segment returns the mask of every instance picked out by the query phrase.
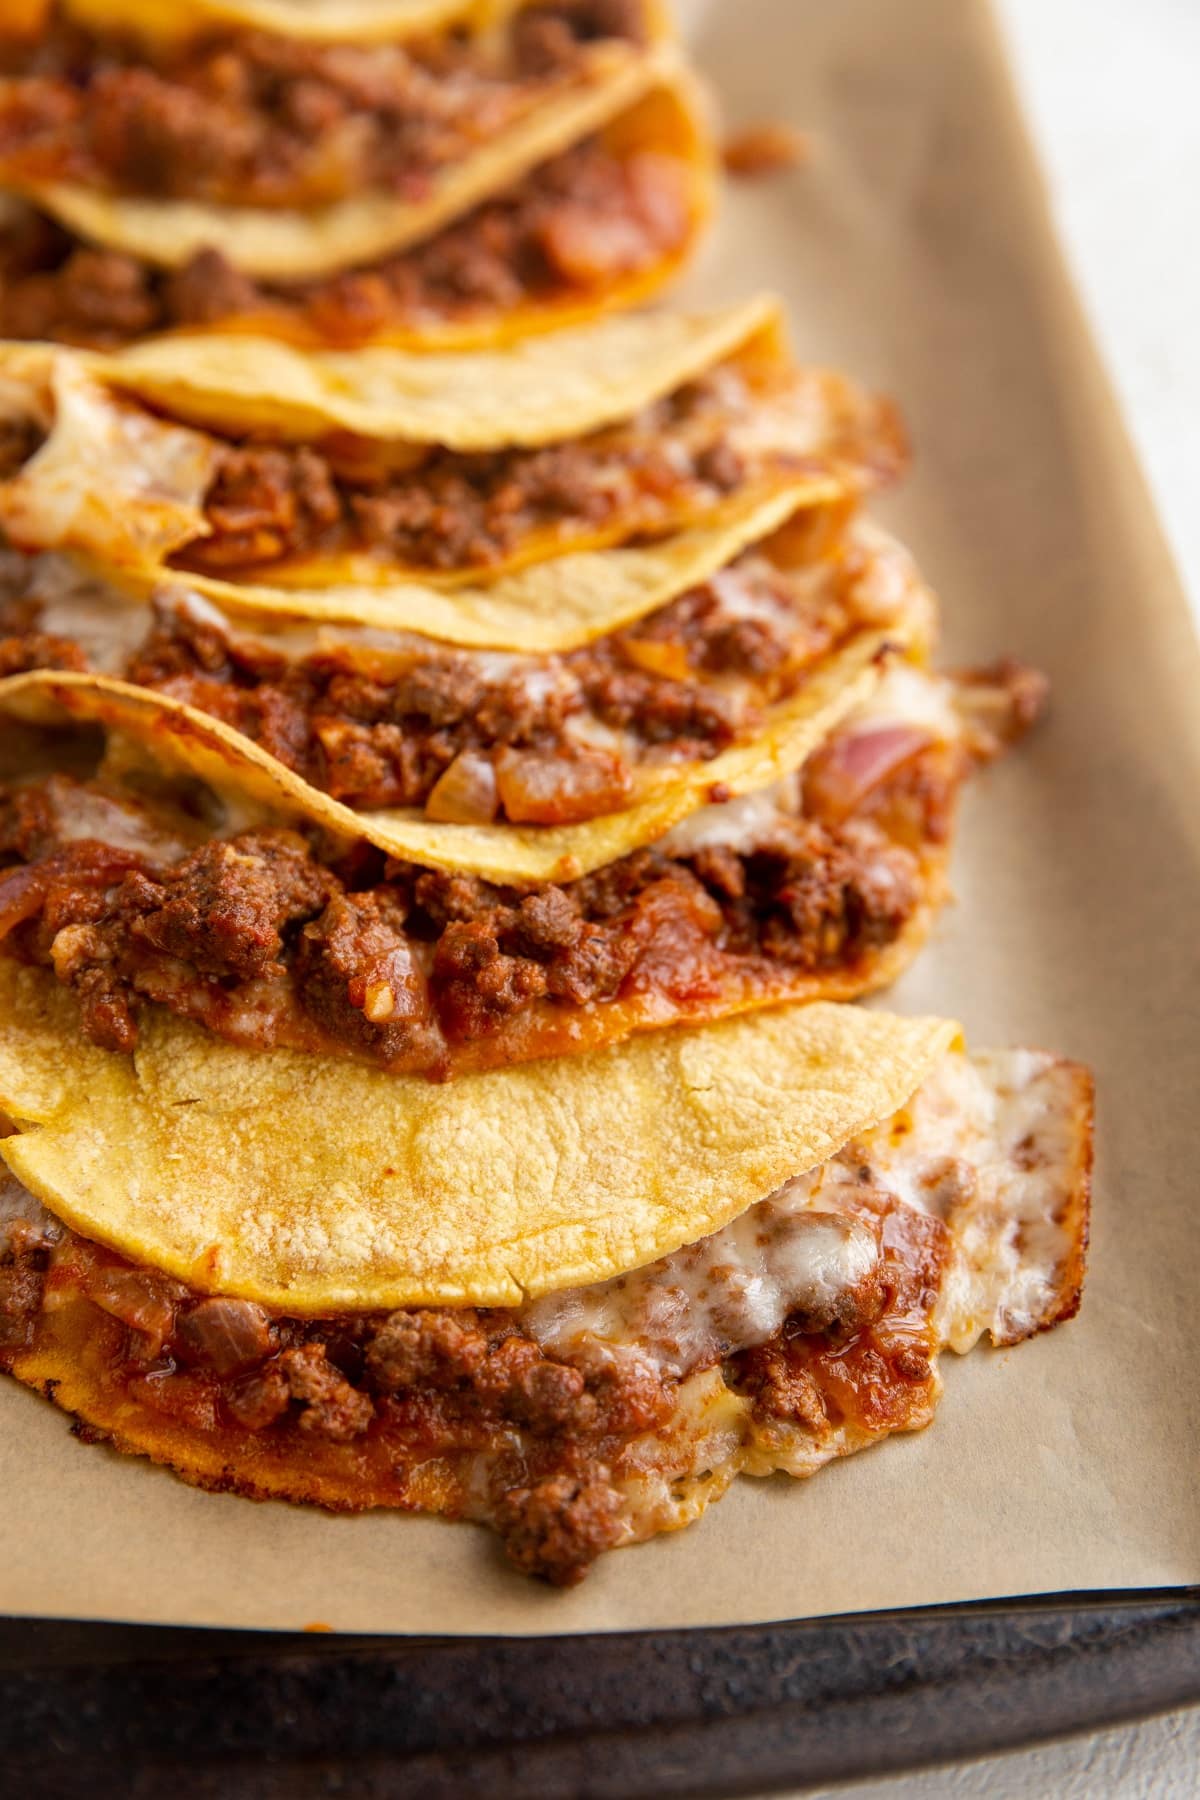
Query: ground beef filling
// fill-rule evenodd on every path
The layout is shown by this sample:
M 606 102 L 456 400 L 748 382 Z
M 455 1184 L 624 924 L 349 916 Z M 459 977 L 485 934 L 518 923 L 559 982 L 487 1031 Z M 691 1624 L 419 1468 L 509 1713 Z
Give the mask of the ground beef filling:
M 765 708 L 793 695 L 812 668 L 858 626 L 879 619 L 859 598 L 859 579 L 871 566 L 852 551 L 831 562 L 818 590 L 755 552 L 649 617 L 571 654 L 533 658 L 498 657 L 429 646 L 414 637 L 395 651 L 351 643 L 302 655 L 235 633 L 214 610 L 163 600 L 143 641 L 114 672 L 214 716 L 252 740 L 318 788 L 354 808 L 421 807 L 437 820 L 565 825 L 619 810 L 636 798 L 636 771 L 649 765 L 706 761 L 762 727 Z M 18 586 L 13 598 L 0 604 L 0 677 L 37 668 L 87 669 L 83 646 L 42 628 L 38 601 Z
M 648 150 L 618 154 L 595 139 L 570 149 L 432 238 L 373 266 L 306 283 L 277 286 L 258 282 L 234 268 L 216 246 L 203 250 L 179 270 L 165 271 L 125 253 L 86 245 L 43 216 L 26 210 L 0 232 L 0 336 L 20 339 L 52 339 L 105 350 L 171 328 L 215 328 L 242 316 L 304 342 L 352 347 L 394 332 L 482 322 L 527 306 L 556 306 L 602 294 L 683 251 L 692 229 L 691 172 L 678 158 Z
M 292 1498 L 322 1498 L 340 1506 L 408 1505 L 474 1517 L 496 1528 L 514 1565 L 559 1586 L 577 1583 L 597 1556 L 637 1530 L 620 1483 L 638 1464 L 628 1452 L 649 1436 L 659 1439 L 663 1472 L 684 1479 L 693 1472 L 687 1438 L 671 1443 L 680 1384 L 635 1355 L 588 1350 L 552 1357 L 505 1310 L 415 1309 L 301 1320 L 274 1316 L 251 1301 L 201 1296 L 174 1279 L 140 1268 L 58 1226 L 17 1223 L 0 1249 L 0 1367 L 37 1382 L 25 1359 L 48 1355 L 72 1373 L 69 1388 L 86 1397 L 78 1434 L 96 1441 L 112 1419 L 122 1448 L 149 1450 L 202 1484 L 254 1493 L 279 1492 L 278 1471 L 293 1477 Z M 758 1426 L 796 1425 L 818 1434 L 845 1419 L 876 1434 L 925 1421 L 933 1392 L 931 1314 L 946 1253 L 944 1226 L 864 1191 L 880 1222 L 884 1273 L 870 1310 L 821 1331 L 797 1313 L 765 1344 L 734 1353 L 720 1365 L 726 1385 L 749 1400 L 749 1415 Z M 220 1480 L 204 1475 L 199 1449 L 219 1452 Z M 255 1480 L 268 1458 L 277 1478 L 270 1489 Z
M 401 447 L 333 437 L 319 447 L 217 443 L 216 470 L 202 502 L 206 535 L 197 537 L 171 559 L 182 570 L 270 581 L 275 566 L 313 558 L 368 556 L 389 567 L 433 571 L 489 569 L 532 542 L 543 553 L 568 551 L 574 544 L 665 533 L 710 511 L 750 479 L 799 468 L 796 457 L 775 452 L 743 457 L 724 435 L 752 409 L 756 396 L 735 371 L 723 368 L 645 409 L 626 424 L 537 450 L 510 448 L 481 454 Z M 46 440 L 35 422 L 0 422 L 0 481 L 16 475 Z
M 416 204 L 427 198 L 435 175 L 496 139 L 540 101 L 607 63 L 596 46 L 645 41 L 642 0 L 547 0 L 519 12 L 509 32 L 491 37 L 458 30 L 402 44 L 324 45 L 255 33 L 210 36 L 153 58 L 144 45 L 118 38 L 97 39 L 59 22 L 30 45 L 0 46 L 0 157 L 11 179 L 79 184 L 126 195 L 270 208 L 322 206 L 374 189 Z
M 832 592 L 803 601 L 778 569 L 759 558 L 722 578 L 738 582 L 738 600 L 727 606 L 712 585 L 693 591 L 647 620 L 566 655 L 505 662 L 447 650 L 415 650 L 404 660 L 361 651 L 331 649 L 288 661 L 276 648 L 232 637 L 210 618 L 167 608 L 122 671 L 127 679 L 191 704 L 251 738 L 318 788 L 355 808 L 420 807 L 442 820 L 565 825 L 619 810 L 635 798 L 635 771 L 648 764 L 706 761 L 761 727 L 766 707 L 789 696 L 854 623 L 852 595 Z M 33 629 L 0 637 L 0 669 L 77 666 L 70 643 Z M 759 603 L 758 617 L 738 609 L 747 595 Z
M 204 843 L 167 867 L 112 844 L 69 836 L 78 789 L 65 776 L 0 797 L 0 898 L 0 934 L 10 954 L 54 972 L 80 999 L 84 1033 L 106 1048 L 128 1052 L 136 1042 L 138 1005 L 152 999 L 238 1042 L 348 1051 L 391 1068 L 445 1076 L 458 1068 L 550 1053 L 561 1044 L 564 1020 L 610 1007 L 611 1035 L 624 1036 L 642 1020 L 711 1016 L 730 1004 L 781 997 L 828 971 L 850 979 L 902 933 L 924 898 L 923 856 L 946 830 L 961 767 L 956 756 L 932 748 L 917 754 L 861 805 L 859 815 L 836 824 L 780 814 L 778 827 L 750 852 L 710 847 L 683 858 L 643 849 L 581 880 L 528 892 L 385 860 L 364 846 L 340 866 L 322 862 L 302 837 L 285 830 L 262 830 Z M 903 830 L 919 829 L 916 849 L 891 837 L 894 815 Z
M 557 549 L 620 524 L 622 537 L 664 529 L 721 501 L 751 474 L 746 461 L 722 441 L 730 420 L 752 403 L 749 391 L 726 371 L 693 384 L 646 409 L 626 425 L 536 450 L 508 449 L 471 455 L 435 448 L 400 468 L 389 467 L 387 447 L 354 442 L 326 447 L 241 445 L 225 449 L 203 505 L 209 535 L 196 539 L 174 559 L 178 566 L 220 576 L 237 571 L 269 574 L 270 565 L 312 555 L 368 553 L 395 565 L 444 571 L 495 565 L 531 537 L 551 534 Z
M 39 623 L 41 607 L 37 599 L 20 592 L 0 600 L 0 679 L 38 669 L 86 671 L 90 662 L 82 646 L 71 638 L 42 630 Z

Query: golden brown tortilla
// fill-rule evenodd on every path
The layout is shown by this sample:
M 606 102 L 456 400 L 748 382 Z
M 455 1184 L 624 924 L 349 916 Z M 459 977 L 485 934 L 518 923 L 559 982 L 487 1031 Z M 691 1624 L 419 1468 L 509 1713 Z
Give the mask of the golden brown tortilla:
M 369 1069 L 344 1059 L 241 1050 L 159 1011 L 148 1017 L 133 1057 L 101 1051 L 80 1036 L 74 1002 L 47 974 L 0 961 L 0 1105 L 22 1129 L 0 1144 L 12 1172 L 62 1219 L 85 1235 L 199 1287 L 305 1313 L 440 1303 L 500 1305 L 627 1271 L 711 1232 L 905 1103 L 958 1034 L 955 1025 L 833 1005 L 790 1006 L 692 1029 L 649 1034 L 606 1051 L 489 1072 L 441 1085 Z

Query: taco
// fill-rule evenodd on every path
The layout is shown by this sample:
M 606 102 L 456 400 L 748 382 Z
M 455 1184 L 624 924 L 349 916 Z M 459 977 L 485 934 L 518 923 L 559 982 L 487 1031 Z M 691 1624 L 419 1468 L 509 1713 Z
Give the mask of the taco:
M 786 351 L 775 303 L 762 301 L 707 315 L 641 315 L 486 354 L 433 359 L 396 352 L 314 357 L 244 339 L 179 340 L 158 354 L 89 361 L 69 352 L 11 346 L 0 354 L 0 528 L 22 549 L 77 549 L 110 566 L 154 574 L 170 566 L 219 599 L 245 589 L 245 604 L 354 618 L 358 588 L 377 623 L 391 585 L 478 585 L 569 553 L 664 537 L 758 512 L 788 489 L 798 502 L 854 494 L 892 478 L 904 464 L 904 440 L 893 409 L 825 370 L 796 369 Z M 538 602 L 523 603 L 520 584 L 500 603 L 518 614 Z M 412 595 L 399 595 L 398 616 L 416 610 Z
M 1091 1082 L 1083 1068 L 1034 1051 L 966 1055 L 953 1025 L 833 1006 L 802 1007 L 651 1038 L 565 1063 L 496 1072 L 444 1087 L 391 1079 L 351 1065 L 214 1047 L 194 1027 L 160 1017 L 133 1061 L 82 1042 L 72 1001 L 38 972 L 0 964 L 0 1100 L 15 1129 L 0 1145 L 11 1178 L 0 1194 L 0 1364 L 75 1415 L 77 1435 L 151 1457 L 200 1487 L 350 1510 L 389 1506 L 473 1519 L 496 1529 L 517 1568 L 563 1586 L 578 1581 L 601 1552 L 689 1524 L 741 1474 L 807 1476 L 829 1461 L 930 1422 L 940 1395 L 939 1351 L 1018 1342 L 1074 1315 L 1084 1274 L 1091 1147 Z
M 789 999 L 849 998 L 885 986 L 913 956 L 946 894 L 946 862 L 957 796 L 968 770 L 1029 719 L 1041 694 L 1036 678 L 1013 667 L 958 682 L 874 658 L 851 671 L 833 660 L 801 690 L 785 732 L 736 754 L 727 787 L 686 777 L 639 807 L 573 827 L 476 827 L 393 813 L 357 813 L 318 790 L 230 726 L 151 690 L 87 674 L 30 673 L 0 683 L 10 775 L 0 814 L 0 939 L 9 955 L 51 969 L 82 998 L 84 1028 L 98 1044 L 129 1051 L 145 1012 L 162 1006 L 240 1044 L 339 1054 L 437 1078 L 605 1045 L 666 1023 L 711 1019 Z
M 835 516 L 805 509 L 770 538 L 648 616 L 566 654 L 537 655 L 449 648 L 412 633 L 221 609 L 184 586 L 162 587 L 149 610 L 57 559 L 8 558 L 9 601 L 0 601 L 0 672 L 46 667 L 92 671 L 162 693 L 226 723 L 328 796 L 355 810 L 416 812 L 444 824 L 478 827 L 582 825 L 687 787 L 744 786 L 740 764 L 766 744 L 782 759 L 792 738 L 858 670 L 868 670 L 885 642 L 920 653 L 932 637 L 934 604 L 901 546 L 860 519 L 840 526 Z
M 711 208 L 711 155 L 697 97 L 657 0 L 520 0 L 442 8 L 441 19 L 377 8 L 365 34 L 348 15 L 339 38 L 321 37 L 313 8 L 282 9 L 276 30 L 251 16 L 203 17 L 202 8 L 62 3 L 36 29 L 0 25 L 0 185 L 18 202 L 2 255 L 4 333 L 106 345 L 177 327 L 259 330 L 303 343 L 409 342 L 428 348 L 505 339 L 644 298 L 665 283 L 692 250 Z

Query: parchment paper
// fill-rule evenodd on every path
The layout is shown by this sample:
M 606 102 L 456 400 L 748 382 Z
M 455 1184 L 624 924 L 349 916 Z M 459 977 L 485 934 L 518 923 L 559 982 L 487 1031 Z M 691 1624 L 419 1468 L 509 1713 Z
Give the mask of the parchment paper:
M 1200 891 L 1200 664 L 1176 578 L 1061 264 L 990 20 L 972 0 L 721 0 L 689 9 L 698 48 L 735 121 L 788 118 L 812 135 L 808 164 L 770 182 L 740 187 L 690 293 L 725 298 L 770 285 L 787 295 L 803 355 L 844 365 L 902 399 L 919 449 L 918 473 L 884 515 L 908 537 L 945 601 L 949 654 L 982 660 L 1008 650 L 1038 661 L 1055 679 L 1055 715 L 1026 749 L 976 784 L 956 862 L 960 902 L 890 1003 L 961 1016 L 973 1042 L 1046 1045 L 1093 1062 L 1100 1081 L 1100 1141 L 1091 1272 L 1079 1320 L 1013 1352 L 944 1359 L 947 1391 L 934 1427 L 826 1470 L 809 1483 L 744 1481 L 694 1529 L 606 1559 L 577 1591 L 554 1595 L 512 1576 L 482 1530 L 393 1515 L 344 1518 L 196 1493 L 150 1465 L 75 1444 L 61 1414 L 10 1383 L 0 1384 L 0 1612 L 199 1624 L 426 1633 L 538 1633 L 730 1623 L 1071 1589 L 1135 1588 L 1200 1581 L 1200 1517 L 1195 1498 L 1200 1401 L 1194 1323 L 1200 1304 L 1195 1235 L 1200 1003 L 1197 902 Z

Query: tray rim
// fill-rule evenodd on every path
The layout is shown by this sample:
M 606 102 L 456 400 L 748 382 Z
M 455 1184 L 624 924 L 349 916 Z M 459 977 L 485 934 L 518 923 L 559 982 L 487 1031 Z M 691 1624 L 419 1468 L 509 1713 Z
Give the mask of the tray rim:
M 137 1794 L 169 1779 L 180 1800 L 206 1795 L 317 1795 L 334 1773 L 365 1794 L 454 1795 L 486 1779 L 495 1800 L 569 1793 L 596 1800 L 611 1796 L 768 1794 L 936 1766 L 1106 1728 L 1200 1701 L 1200 1588 L 1040 1596 L 749 1626 L 515 1638 L 363 1637 L 0 1618 L 0 1764 L 35 1797 L 89 1795 L 115 1756 Z M 35 1694 L 40 1743 L 22 1748 L 20 1724 Z M 216 1706 L 223 1705 L 223 1738 L 203 1749 Z M 475 1695 L 477 1731 L 468 1744 L 461 1726 Z M 340 1747 L 332 1756 L 312 1721 L 317 1713 Z M 107 1722 L 102 1759 L 96 1757 L 97 1719 Z M 245 1734 L 252 1716 L 260 1722 L 252 1749 Z M 379 1695 L 389 1695 L 393 1712 L 379 1714 Z M 57 1637 L 65 1654 L 45 1656 Z M 30 1657 L 13 1655 L 23 1637 Z

